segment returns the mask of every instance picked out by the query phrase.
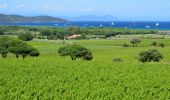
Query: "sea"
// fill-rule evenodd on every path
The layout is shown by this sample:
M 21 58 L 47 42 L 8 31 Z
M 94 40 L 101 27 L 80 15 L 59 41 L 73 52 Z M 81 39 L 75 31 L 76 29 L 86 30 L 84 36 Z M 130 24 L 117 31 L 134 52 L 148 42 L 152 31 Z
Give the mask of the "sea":
M 2 26 L 6 25 L 4 26 L 43 26 L 60 27 L 67 27 L 74 26 L 87 27 L 91 28 L 100 27 L 104 27 L 119 28 L 136 29 L 140 29 L 157 30 L 170 30 L 170 21 L 168 22 L 169 21 L 165 22 L 167 21 L 162 22 L 148 21 L 113 21 L 115 22 L 111 21 L 106 21 L 108 22 L 102 21 L 73 21 L 69 22 L 26 22 L 4 23 L 0 22 L 1 27 Z

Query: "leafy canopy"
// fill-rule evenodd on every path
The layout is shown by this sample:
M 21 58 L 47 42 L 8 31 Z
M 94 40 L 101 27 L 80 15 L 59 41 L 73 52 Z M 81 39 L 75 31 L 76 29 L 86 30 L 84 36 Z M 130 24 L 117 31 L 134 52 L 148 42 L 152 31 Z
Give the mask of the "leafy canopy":
M 74 44 L 72 45 L 67 45 L 63 47 L 61 47 L 58 51 L 59 55 L 62 56 L 70 56 L 72 60 L 76 60 L 77 58 L 81 58 L 85 60 L 92 60 L 93 58 L 91 51 L 90 51 L 84 47 L 79 45 Z
M 139 59 L 138 57 L 139 61 L 144 62 L 149 62 L 153 61 L 154 62 L 159 62 L 162 58 L 163 60 L 163 55 L 156 49 L 151 49 L 147 51 L 143 51 L 139 53 Z

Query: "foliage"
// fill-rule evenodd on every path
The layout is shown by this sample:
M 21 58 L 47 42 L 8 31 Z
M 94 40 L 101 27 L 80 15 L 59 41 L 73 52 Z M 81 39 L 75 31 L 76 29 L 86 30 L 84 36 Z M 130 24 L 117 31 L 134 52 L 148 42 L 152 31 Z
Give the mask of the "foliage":
M 37 49 L 33 48 L 33 47 L 28 45 L 24 42 L 20 40 L 13 38 L 5 36 L 4 36 L 0 38 L 0 52 L 3 58 L 7 58 L 7 55 L 9 52 L 15 54 L 17 59 L 20 55 L 24 58 L 26 58 L 28 54 L 29 54 L 29 55 L 34 57 L 35 56 L 39 56 L 39 53 Z
M 159 43 L 159 47 L 165 47 L 164 43 Z
M 120 58 L 115 58 L 111 61 L 116 62 L 122 62 L 124 61 Z
M 89 27 L 84 28 L 77 26 L 63 27 L 57 28 L 59 27 L 32 27 L 14 26 L 0 26 L 0 31 L 4 32 L 3 33 L 3 34 L 10 35 L 19 35 L 24 33 L 24 32 L 28 33 L 32 33 L 34 37 L 41 38 L 41 39 L 56 40 L 61 39 L 59 40 L 64 40 L 65 37 L 70 36 L 74 34 L 78 34 L 82 35 L 82 37 L 76 39 L 86 39 L 86 37 L 92 35 L 101 36 L 101 35 L 105 36 L 105 38 L 112 36 L 120 35 L 124 35 L 141 34 L 154 34 L 159 33 L 156 31 L 133 29 L 114 28 L 98 28 L 100 27 L 92 28 L 87 28 Z
M 9 51 L 17 56 L 15 57 L 18 58 L 20 54 L 23 58 L 26 58 L 28 54 L 34 50 L 34 48 L 30 46 L 28 46 L 25 42 L 18 40 L 15 39 L 15 40 L 10 41 L 9 47 Z
M 59 48 L 58 52 L 60 56 L 70 56 L 72 60 L 76 60 L 78 58 L 83 58 L 85 60 L 92 60 L 93 58 L 92 53 L 87 49 L 82 46 L 74 44 L 72 45 L 67 45 L 63 47 Z
M 137 46 L 135 47 L 137 47 L 138 43 L 142 42 L 140 41 L 142 40 L 138 38 L 134 38 L 129 42 L 132 43 L 133 47 Z
M 9 47 L 9 43 L 11 39 L 12 41 L 12 38 L 6 36 L 2 36 L 1 38 L 0 36 L 0 54 L 1 54 L 3 58 L 7 58 L 7 55 L 9 51 L 8 49 Z
M 162 58 L 163 60 L 163 55 L 156 49 L 151 49 L 147 51 L 143 51 L 139 53 L 139 59 L 138 57 L 139 61 L 144 62 L 149 62 L 153 61 L 154 62 L 159 62 Z
M 125 43 L 124 42 L 123 47 L 129 47 L 129 44 Z
M 29 41 L 33 40 L 34 36 L 30 33 L 28 32 L 24 32 L 26 33 L 22 33 L 18 34 L 18 38 L 21 40 L 25 41 Z
M 3 35 L 4 33 L 4 32 L 1 28 L 0 30 L 0 35 Z
M 158 43 L 154 41 L 155 42 L 152 42 L 151 46 L 157 46 Z
M 28 54 L 33 57 L 38 57 L 40 54 L 38 50 L 36 49 L 33 50 Z
M 83 57 L 84 60 L 88 60 L 89 61 L 93 59 L 93 56 L 91 51 L 86 51 L 86 53 Z
M 111 33 L 105 34 L 105 37 L 108 38 L 109 37 L 118 35 L 120 33 L 113 32 Z

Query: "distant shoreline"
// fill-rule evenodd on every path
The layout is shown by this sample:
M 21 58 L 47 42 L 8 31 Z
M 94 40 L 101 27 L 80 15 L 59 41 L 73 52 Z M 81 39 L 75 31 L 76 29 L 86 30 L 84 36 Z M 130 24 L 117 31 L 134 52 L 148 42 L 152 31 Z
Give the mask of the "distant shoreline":
M 152 21 L 74 21 L 62 22 L 52 21 L 50 22 L 0 22 L 0 26 L 38 26 L 55 27 L 63 27 L 78 26 L 88 28 L 94 28 L 98 27 L 102 28 L 106 27 L 107 28 L 119 28 L 136 29 L 153 30 L 170 30 L 170 21 L 158 21 L 160 22 Z M 158 26 L 155 25 L 158 24 Z

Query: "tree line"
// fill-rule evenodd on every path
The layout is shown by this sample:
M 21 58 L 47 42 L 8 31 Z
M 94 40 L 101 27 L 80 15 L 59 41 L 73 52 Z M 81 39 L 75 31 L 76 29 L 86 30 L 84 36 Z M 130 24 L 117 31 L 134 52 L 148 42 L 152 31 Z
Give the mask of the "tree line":
M 15 26 L 0 26 L 0 35 L 17 35 L 21 37 L 22 34 L 23 36 L 23 33 L 30 33 L 29 36 L 35 38 L 43 39 L 54 40 L 61 39 L 59 40 L 63 40 L 66 38 L 64 37 L 70 36 L 74 34 L 79 34 L 82 36 L 76 39 L 88 39 L 88 37 L 86 36 L 93 35 L 102 35 L 106 38 L 113 36 L 119 35 L 122 34 L 155 34 L 159 32 L 152 30 L 137 30 L 133 29 L 115 28 L 98 28 L 100 27 L 92 28 L 84 28 L 77 26 L 63 27 L 57 28 L 59 27 L 33 27 Z M 26 40 L 28 39 L 23 39 Z

